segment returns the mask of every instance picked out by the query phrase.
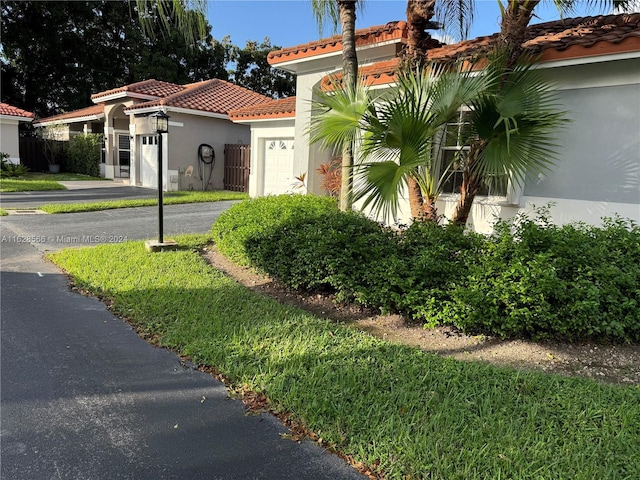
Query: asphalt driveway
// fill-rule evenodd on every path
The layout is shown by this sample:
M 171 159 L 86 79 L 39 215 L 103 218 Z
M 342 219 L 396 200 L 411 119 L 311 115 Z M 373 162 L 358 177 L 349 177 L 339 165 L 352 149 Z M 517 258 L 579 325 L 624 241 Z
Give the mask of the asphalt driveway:
M 50 203 L 85 203 L 102 201 L 147 198 L 157 198 L 157 190 L 125 185 L 114 181 L 73 181 L 71 182 L 57 182 L 67 187 L 67 190 L 23 192 L 8 192 L 0 193 L 0 205 L 4 208 L 31 208 Z
M 286 438 L 286 430 L 272 415 L 246 416 L 240 401 L 230 400 L 223 385 L 209 375 L 201 373 L 169 351 L 155 348 L 141 338 L 124 322 L 110 313 L 100 301 L 69 291 L 66 277 L 51 263 L 43 259 L 42 252 L 72 246 L 153 237 L 157 226 L 156 209 L 150 207 L 75 214 L 0 217 L 0 271 L 1 293 L 0 401 L 2 409 L 0 477 L 14 480 L 51 479 L 154 479 L 284 479 L 355 479 L 364 478 L 342 460 L 311 442 L 296 442 Z M 166 234 L 207 232 L 216 216 L 233 202 L 168 206 L 165 210 Z

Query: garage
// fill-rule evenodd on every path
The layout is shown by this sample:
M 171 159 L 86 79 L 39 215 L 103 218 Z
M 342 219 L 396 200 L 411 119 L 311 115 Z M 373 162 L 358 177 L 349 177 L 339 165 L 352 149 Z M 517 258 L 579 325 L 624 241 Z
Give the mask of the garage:
M 280 139 L 266 139 L 265 144 L 264 186 L 264 195 L 277 195 L 291 192 L 295 183 L 292 172 L 294 153 L 294 138 L 282 138 Z
M 157 189 L 157 179 L 158 147 L 157 143 L 158 139 L 156 135 L 142 135 L 140 143 L 140 180 L 143 187 Z

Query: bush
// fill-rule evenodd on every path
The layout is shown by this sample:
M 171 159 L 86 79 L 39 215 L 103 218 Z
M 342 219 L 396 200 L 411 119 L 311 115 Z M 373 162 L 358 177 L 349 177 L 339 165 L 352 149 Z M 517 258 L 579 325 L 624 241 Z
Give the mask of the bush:
M 455 289 L 453 295 L 457 302 L 464 307 L 464 314 L 455 318 L 455 324 L 464 329 L 480 329 L 503 337 L 521 335 L 538 338 L 551 337 L 593 337 L 620 340 L 640 340 L 640 230 L 633 222 L 619 218 L 605 220 L 603 229 L 578 223 L 561 227 L 549 224 L 544 213 L 537 221 L 522 216 L 515 222 L 501 222 L 483 254 L 470 268 L 468 281 L 464 287 Z
M 84 134 L 82 135 L 76 135 L 71 138 L 69 145 L 65 168 L 68 172 L 82 174 L 97 177 L 100 175 L 100 160 L 102 144 L 102 136 L 99 134 Z
M 550 224 L 546 209 L 539 210 L 536 219 L 521 216 L 512 221 L 498 223 L 493 236 L 485 237 L 451 226 L 441 227 L 434 223 L 416 223 L 401 232 L 393 231 L 354 212 L 340 212 L 334 202 L 327 198 L 297 195 L 255 199 L 235 206 L 222 215 L 212 228 L 219 250 L 238 263 L 255 267 L 293 288 L 336 293 L 338 299 L 402 313 L 406 317 L 431 326 L 449 324 L 469 333 L 486 333 L 503 337 L 524 336 L 529 337 L 596 338 L 624 341 L 640 340 L 640 229 L 630 221 L 618 218 L 606 220 L 603 228 L 577 224 L 560 227 Z
M 301 219 L 313 219 L 323 212 L 338 211 L 337 201 L 331 198 L 301 195 L 283 195 L 254 198 L 235 205 L 221 215 L 213 226 L 213 237 L 220 252 L 224 254 L 239 265 L 251 266 L 251 262 L 247 254 L 247 245 L 249 241 L 253 241 L 268 232 L 272 232 Z
M 0 152 L 0 177 L 5 178 L 17 177 L 24 175 L 30 171 L 25 165 L 19 164 L 14 164 L 7 161 L 6 159 L 9 158 L 9 154 L 4 152 Z

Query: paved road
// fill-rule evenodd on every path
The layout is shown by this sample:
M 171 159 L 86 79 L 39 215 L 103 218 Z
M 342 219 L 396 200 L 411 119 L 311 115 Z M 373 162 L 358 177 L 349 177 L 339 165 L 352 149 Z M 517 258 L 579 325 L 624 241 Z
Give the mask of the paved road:
M 157 198 L 157 191 L 150 189 L 132 186 L 127 186 L 116 182 L 102 181 L 86 181 L 82 182 L 58 182 L 68 187 L 68 191 L 44 191 L 0 193 L 0 203 L 3 208 L 31 208 L 50 203 L 83 203 L 116 200 L 146 198 Z
M 42 215 L 14 215 L 1 217 L 3 245 L 23 239 L 31 240 L 40 251 L 49 251 L 79 245 L 91 245 L 101 243 L 112 243 L 128 240 L 152 239 L 158 237 L 158 207 L 139 207 L 132 208 L 70 214 Z M 205 233 L 209 231 L 216 218 L 235 202 L 214 202 L 209 203 L 170 205 L 164 207 L 163 223 L 164 236 L 168 237 L 184 233 Z
M 147 238 L 156 230 L 155 208 L 143 208 L 98 213 L 39 216 L 1 217 L 0 227 L 4 242 L 0 244 L 1 321 L 0 398 L 2 409 L 0 478 L 17 480 L 66 479 L 182 479 L 350 479 L 363 478 L 341 460 L 309 442 L 298 443 L 282 438 L 285 429 L 270 415 L 245 416 L 241 404 L 228 398 L 222 384 L 184 364 L 173 353 L 151 346 L 136 335 L 127 324 L 110 314 L 101 302 L 68 291 L 65 277 L 50 263 L 42 259 L 41 251 L 70 246 L 60 238 L 105 235 Z M 206 232 L 224 204 L 167 206 L 165 219 L 166 233 Z M 16 240 L 30 236 L 54 239 L 34 244 Z

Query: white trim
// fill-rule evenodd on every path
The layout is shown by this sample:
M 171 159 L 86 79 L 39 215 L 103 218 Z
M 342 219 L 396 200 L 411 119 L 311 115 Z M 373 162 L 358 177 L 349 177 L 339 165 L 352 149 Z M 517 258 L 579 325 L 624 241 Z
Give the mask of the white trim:
M 105 117 L 104 113 L 102 114 L 94 115 L 90 115 L 78 117 L 69 118 L 65 119 L 55 120 L 44 122 L 37 122 L 33 125 L 38 126 L 45 126 L 59 124 L 69 124 L 78 123 L 95 120 L 103 120 Z
M 259 123 L 268 122 L 285 121 L 289 120 L 290 121 L 295 121 L 296 117 L 295 115 L 288 117 L 276 117 L 256 119 L 242 119 L 234 120 L 236 119 L 230 120 L 234 123 L 243 124 Z
M 97 104 L 126 97 L 147 100 L 156 100 L 163 97 L 160 97 L 146 94 L 142 94 L 128 91 L 123 91 L 107 95 L 94 98 L 92 98 L 93 103 Z
M 0 120 L 8 120 L 12 121 L 25 122 L 29 123 L 34 121 L 35 119 L 33 118 L 20 116 L 6 115 L 2 114 L 1 116 L 0 114 Z
M 172 121 L 170 120 L 168 124 L 170 125 L 168 126 L 180 127 L 184 127 L 184 123 L 182 122 Z
M 154 113 L 161 110 L 167 113 L 171 112 L 191 115 L 195 115 L 208 117 L 229 120 L 229 115 L 192 109 L 182 108 L 163 105 L 161 106 L 154 106 L 139 108 L 130 108 L 123 110 L 126 115 Z
M 337 56 L 342 56 L 342 49 L 339 50 L 315 55 L 313 54 L 286 61 L 270 64 L 274 68 L 281 68 L 286 70 L 287 67 L 305 62 L 325 59 Z M 403 38 L 395 38 L 397 39 L 388 40 L 380 42 L 368 44 L 361 46 L 356 46 L 356 53 L 362 52 L 376 48 L 403 43 Z
M 582 65 L 612 61 L 626 60 L 629 59 L 640 58 L 640 51 L 630 51 L 632 52 L 613 53 L 590 56 L 581 56 L 573 58 L 547 61 L 541 61 L 534 64 L 532 68 L 541 69 L 561 67 L 567 66 Z

